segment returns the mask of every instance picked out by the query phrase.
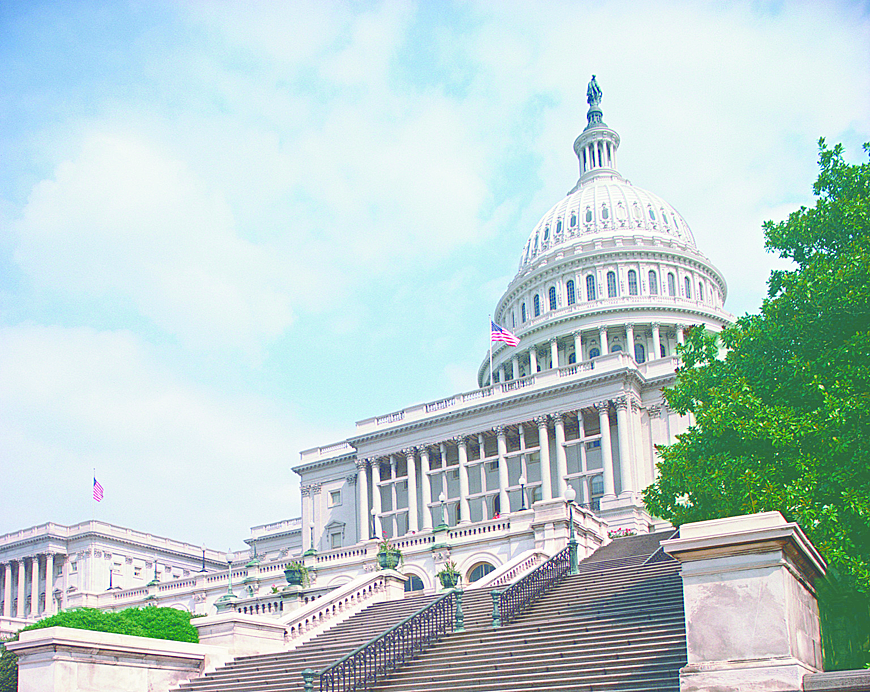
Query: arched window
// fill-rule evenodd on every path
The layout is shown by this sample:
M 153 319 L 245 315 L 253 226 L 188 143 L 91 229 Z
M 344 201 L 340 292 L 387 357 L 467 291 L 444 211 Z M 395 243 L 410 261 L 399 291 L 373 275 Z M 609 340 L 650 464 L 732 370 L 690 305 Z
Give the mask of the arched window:
M 644 346 L 640 343 L 636 343 L 634 347 L 635 359 L 637 363 L 645 363 L 645 350 Z
M 676 286 L 675 277 L 673 273 L 668 273 L 667 279 L 668 291 L 669 296 L 674 297 L 676 296 Z
M 573 353 L 569 354 L 568 361 L 569 364 L 575 364 L 576 362 L 576 354 L 572 352 Z
M 592 222 L 593 218 L 593 214 L 591 208 L 587 206 L 586 211 L 585 217 L 585 221 L 588 223 Z
M 556 310 L 557 305 L 556 296 L 556 291 L 555 287 L 550 287 L 548 292 L 549 302 L 549 310 L 552 311 Z
M 497 493 L 493 498 L 492 505 L 492 516 L 495 517 L 500 515 L 501 510 L 500 497 Z
M 546 243 L 550 238 L 550 227 L 548 226 L 544 228 L 544 242 Z
M 576 302 L 575 291 L 575 284 L 573 280 L 568 280 L 566 285 L 567 295 L 567 301 L 568 305 L 572 305 Z
M 628 281 L 629 295 L 638 295 L 637 273 L 633 270 L 628 270 Z
M 593 511 L 599 509 L 600 498 L 604 495 L 604 487 L 602 475 L 597 475 L 592 478 L 590 484 L 591 502 Z
M 488 563 L 479 563 L 469 572 L 468 581 L 470 583 L 476 582 L 494 570 L 494 566 Z
M 572 212 L 570 219 L 570 227 L 573 228 L 576 226 L 577 220 L 576 212 Z
M 619 344 L 613 344 L 610 349 L 611 353 L 620 352 L 623 350 L 622 346 Z
M 540 296 L 536 294 L 533 300 L 534 316 L 536 317 L 540 316 L 541 311 Z
M 600 356 L 600 352 L 598 348 L 594 347 L 590 349 L 589 354 L 589 358 L 591 359 Z
M 562 221 L 560 218 L 557 222 L 557 226 L 556 230 L 557 234 L 558 234 L 562 232 Z
M 617 297 L 617 292 L 616 277 L 615 272 L 609 271 L 606 276 L 607 286 L 607 293 L 609 298 Z
M 648 272 L 649 290 L 649 295 L 658 295 L 658 286 L 657 275 L 655 271 L 651 270 Z
M 698 287 L 698 300 L 703 302 L 704 300 L 704 288 L 703 283 L 699 282 Z
M 609 218 L 609 212 L 608 207 L 604 204 L 602 204 L 602 210 L 601 214 L 603 219 L 606 220 Z
M 685 296 L 686 298 L 690 298 L 692 297 L 691 292 L 691 283 L 689 277 L 685 277 L 684 280 Z
M 666 357 L 666 348 L 664 343 L 660 343 L 660 357 L 662 358 Z
M 655 221 L 656 219 L 654 210 L 650 207 L 648 211 L 649 211 L 649 216 L 652 221 Z
M 422 580 L 418 575 L 409 574 L 404 576 L 408 577 L 405 583 L 404 588 L 405 592 L 420 591 L 424 590 L 424 585 Z
M 522 302 L 521 309 L 521 321 L 524 323 L 527 319 L 526 304 Z
M 591 301 L 597 299 L 596 292 L 596 288 L 594 275 L 589 274 L 586 278 L 587 296 L 587 300 Z

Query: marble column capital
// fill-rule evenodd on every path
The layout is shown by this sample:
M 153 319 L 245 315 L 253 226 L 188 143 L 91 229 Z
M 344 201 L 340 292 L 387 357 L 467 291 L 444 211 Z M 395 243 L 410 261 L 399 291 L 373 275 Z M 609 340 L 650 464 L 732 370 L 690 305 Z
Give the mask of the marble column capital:
M 497 437 L 505 437 L 507 429 L 505 425 L 496 425 L 493 429 Z
M 458 446 L 463 446 L 467 444 L 468 439 L 468 435 L 457 435 L 450 439 Z
M 610 400 L 605 400 L 603 401 L 595 402 L 593 405 L 594 409 L 600 413 L 603 412 L 608 412 L 610 407 Z
M 346 478 L 347 483 L 350 485 L 356 485 L 358 476 L 356 475 L 358 474 L 349 474 Z
M 554 423 L 563 424 L 565 419 L 565 415 L 563 411 L 558 411 L 550 415 L 550 417 Z
M 534 421 L 537 425 L 539 429 L 546 428 L 549 421 L 549 416 L 545 415 L 534 417 Z
M 662 406 L 658 404 L 654 404 L 647 408 L 648 413 L 651 418 L 657 418 L 661 417 L 662 411 Z
M 409 446 L 411 447 L 404 448 L 402 451 L 406 458 L 413 457 L 416 453 L 418 448 L 414 446 Z
M 369 464 L 370 460 L 366 458 L 367 459 L 355 459 L 355 465 L 359 472 L 364 473 Z
M 619 396 L 613 400 L 615 406 L 618 411 L 623 411 L 627 410 L 629 405 L 629 401 L 628 397 L 624 396 Z

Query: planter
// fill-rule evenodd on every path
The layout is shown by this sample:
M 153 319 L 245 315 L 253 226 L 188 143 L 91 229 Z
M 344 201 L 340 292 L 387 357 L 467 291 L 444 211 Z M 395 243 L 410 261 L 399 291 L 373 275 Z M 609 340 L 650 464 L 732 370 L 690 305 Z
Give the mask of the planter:
M 456 587 L 458 583 L 459 579 L 459 573 L 454 573 L 442 572 L 437 575 L 441 583 L 443 588 L 447 589 Z
M 302 586 L 305 581 L 305 573 L 302 569 L 294 568 L 288 568 L 284 570 L 287 583 L 291 586 Z
M 389 569 L 394 569 L 398 566 L 401 559 L 401 555 L 399 552 L 391 551 L 380 551 L 377 555 L 379 565 L 382 570 Z

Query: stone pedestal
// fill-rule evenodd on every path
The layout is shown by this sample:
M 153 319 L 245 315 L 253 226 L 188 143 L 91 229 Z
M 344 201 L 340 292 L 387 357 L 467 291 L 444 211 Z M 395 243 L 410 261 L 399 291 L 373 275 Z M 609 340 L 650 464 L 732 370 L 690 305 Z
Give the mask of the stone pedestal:
M 275 652 L 284 648 L 285 626 L 280 620 L 258 616 L 231 612 L 202 618 L 195 618 L 190 621 L 196 628 L 199 634 L 200 643 L 213 646 L 225 647 L 233 657 Z
M 820 671 L 822 667 L 821 642 L 817 603 L 813 583 L 826 572 L 824 561 L 796 523 L 787 523 L 777 511 L 688 524 L 680 528 L 680 537 L 662 542 L 664 550 L 682 563 L 688 654 L 688 663 L 680 672 L 680 692 L 793 692 L 802 689 L 803 675 Z

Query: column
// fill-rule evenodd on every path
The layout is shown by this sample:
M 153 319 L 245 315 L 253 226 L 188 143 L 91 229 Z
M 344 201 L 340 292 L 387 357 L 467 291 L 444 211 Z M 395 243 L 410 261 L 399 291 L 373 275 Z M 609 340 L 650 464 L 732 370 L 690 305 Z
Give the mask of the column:
M 559 368 L 558 349 L 558 342 L 556 338 L 552 338 L 550 342 L 550 346 L 551 364 L 552 368 Z
M 495 429 L 497 440 L 498 468 L 499 488 L 499 501 L 501 513 L 505 515 L 510 513 L 510 507 L 507 489 L 509 483 L 507 459 L 506 458 L 507 451 L 506 444 L 506 434 L 504 426 L 499 425 Z
M 418 448 L 420 455 L 421 476 L 422 490 L 422 503 L 423 523 L 422 527 L 424 531 L 432 529 L 432 513 L 429 504 L 432 500 L 431 486 L 431 482 L 429 474 L 430 469 L 429 450 L 427 446 Z
M 5 562 L 4 587 L 3 617 L 7 618 L 11 617 L 12 589 L 12 562 Z
M 487 491 L 486 480 L 485 445 L 484 435 L 482 433 L 478 435 L 478 446 L 480 463 L 478 468 L 482 497 L 481 495 L 482 521 L 491 518 L 489 509 L 487 503 L 487 497 L 484 493 Z
M 615 400 L 617 412 L 617 430 L 619 442 L 619 464 L 623 493 L 635 490 L 634 489 L 631 466 L 631 453 L 632 445 L 630 425 L 628 410 L 629 403 L 626 396 L 622 396 Z
M 536 347 L 532 346 L 529 350 L 530 364 L 530 375 L 534 375 L 537 371 L 537 354 Z
M 564 496 L 565 484 L 565 477 L 568 473 L 567 464 L 567 457 L 565 447 L 565 435 L 563 414 L 557 413 L 553 415 L 555 439 L 556 463 L 558 480 L 557 481 L 558 497 Z
M 607 337 L 607 332 L 606 327 L 599 327 L 599 340 L 601 352 L 601 355 L 606 355 L 609 351 Z
M 649 360 L 659 359 L 661 356 L 661 346 L 660 323 L 652 323 L 652 329 L 653 347 L 654 353 Z
M 314 525 L 314 541 L 311 547 L 316 550 L 318 540 L 322 532 L 322 525 L 320 505 L 321 501 L 319 496 L 322 486 L 321 482 L 311 483 L 311 499 L 312 515 L 311 520 Z
M 651 482 L 652 474 L 650 469 L 644 452 L 643 441 L 642 410 L 640 401 L 632 397 L 630 401 L 629 417 L 631 425 L 631 431 L 633 446 L 633 452 L 635 460 L 632 468 L 634 475 L 633 474 L 634 489 L 641 490 Z
M 499 367 L 499 381 L 502 382 L 506 382 L 507 380 L 506 372 L 506 368 L 504 364 Z
M 602 460 L 604 492 L 603 498 L 611 499 L 615 498 L 615 490 L 613 474 L 613 463 L 609 416 L 608 412 L 609 406 L 609 401 L 603 401 L 595 404 L 595 408 L 598 410 L 601 439 Z
M 416 472 L 416 467 L 415 452 L 414 448 L 407 448 L 405 452 L 407 468 L 408 496 L 408 506 L 409 510 L 408 521 L 408 529 L 409 533 L 415 533 L 419 530 L 418 515 Z
M 683 333 L 684 326 L 680 324 L 675 326 L 676 332 L 676 339 L 678 344 L 682 345 L 684 342 L 684 331 Z
M 460 524 L 470 523 L 470 508 L 468 499 L 469 491 L 469 485 L 467 463 L 467 440 L 465 436 L 457 436 L 456 440 L 458 448 L 459 466 L 460 496 Z
M 372 471 L 372 510 L 374 510 L 373 521 L 375 536 L 379 538 L 383 535 L 380 515 L 382 511 L 381 492 L 380 484 L 381 480 L 380 473 L 380 459 L 369 459 Z
M 447 455 L 446 444 L 442 442 L 439 446 L 441 459 L 441 489 L 439 495 L 440 499 L 440 493 L 443 493 L 446 499 L 449 499 L 449 488 L 447 474 Z M 445 524 L 449 524 L 449 517 L 445 514 L 443 520 Z
M 398 527 L 397 484 L 397 460 L 395 455 L 390 455 L 389 459 L 390 465 L 390 476 L 391 480 L 390 484 L 391 496 L 392 524 L 392 537 L 398 537 Z
M 53 588 L 54 584 L 54 553 L 47 553 L 46 558 L 46 578 L 44 606 L 43 611 L 46 617 L 52 615 L 54 612 Z
M 24 618 L 25 614 L 25 581 L 26 575 L 25 558 L 21 558 L 18 562 L 17 602 L 16 615 L 17 618 Z
M 542 416 L 534 419 L 538 426 L 539 436 L 539 451 L 541 470 L 542 496 L 543 500 L 552 500 L 552 487 L 549 448 L 549 437 L 547 425 L 547 416 Z
M 518 379 L 520 378 L 519 359 L 517 355 L 513 355 L 512 360 L 511 358 L 513 378 Z
M 300 485 L 301 500 L 302 502 L 302 548 L 304 552 L 312 548 L 310 526 L 313 517 L 311 495 L 311 484 Z
M 579 364 L 583 360 L 582 341 L 582 336 L 580 330 L 573 332 L 574 343 L 575 357 L 575 362 Z
M 635 355 L 634 342 L 634 328 L 633 324 L 626 324 L 626 351 L 629 357 L 633 359 Z
M 355 463 L 358 471 L 357 477 L 358 499 L 358 541 L 363 541 L 369 539 L 371 530 L 370 527 L 370 516 L 368 498 L 367 459 L 357 459 Z
M 38 617 L 39 611 L 39 556 L 37 555 L 30 558 L 31 566 L 31 589 L 30 608 L 29 615 L 34 618 Z

